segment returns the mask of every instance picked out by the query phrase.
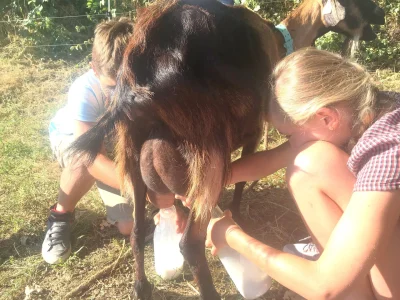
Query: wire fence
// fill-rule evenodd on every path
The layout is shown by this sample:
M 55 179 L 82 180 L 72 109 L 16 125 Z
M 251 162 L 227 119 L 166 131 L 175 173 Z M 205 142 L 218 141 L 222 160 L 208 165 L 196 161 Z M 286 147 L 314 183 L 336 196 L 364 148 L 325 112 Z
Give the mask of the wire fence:
M 96 14 L 88 15 L 90 14 L 80 15 L 62 16 L 46 17 L 34 18 L 20 19 L 4 20 L 0 20 L 0 23 L 6 23 L 10 24 L 15 23 L 22 23 L 32 21 L 38 21 L 50 19 L 64 19 L 75 18 L 90 17 L 101 16 L 108 17 L 113 15 L 117 16 L 121 15 L 128 14 L 128 12 L 126 13 L 117 13 L 110 15 L 112 14 Z
M 6 20 L 0 20 L 0 23 L 22 23 L 30 21 L 36 21 L 50 19 L 56 19 L 77 18 L 86 17 L 103 16 L 107 16 L 105 17 L 111 16 L 112 13 L 109 11 L 108 13 L 100 14 L 94 14 L 90 15 L 86 14 L 78 15 L 58 16 L 41 17 L 37 18 L 18 19 Z M 273 3 L 288 3 L 299 2 L 299 0 L 271 0 L 267 1 L 263 1 L 262 3 L 264 4 Z M 120 15 L 127 14 L 129 13 L 116 13 L 112 15 Z
M 1 20 L 0 19 L 0 23 L 18 27 L 19 26 L 24 26 L 24 23 L 31 21 L 41 21 L 49 19 L 69 19 L 73 18 L 106 17 L 114 17 L 118 16 L 129 15 L 129 11 L 124 13 L 112 13 L 94 14 L 76 15 L 56 16 L 48 17 L 44 17 L 24 19 Z M 66 46 L 72 47 L 80 45 L 84 45 L 86 46 L 92 44 L 87 41 L 80 43 L 71 43 L 53 44 L 31 45 L 22 46 L 25 48 L 38 48 L 45 47 L 43 48 L 54 47 L 68 47 Z M 5 49 L 8 47 L 6 46 L 0 47 L 0 49 Z
M 55 16 L 27 18 L 23 19 L 0 20 L 0 24 L 6 24 L 15 27 L 23 26 L 30 22 L 35 21 L 41 21 L 55 19 L 69 19 L 78 18 L 101 17 L 108 17 L 108 18 L 125 15 L 126 16 L 130 15 L 130 12 L 125 12 L 117 13 L 109 11 L 107 13 L 97 14 L 87 14 L 75 15 Z M 51 47 L 74 47 L 80 45 L 88 45 L 92 43 L 85 41 L 87 42 L 81 43 L 70 43 L 54 44 L 32 45 L 22 46 L 28 48 L 38 48 L 42 47 L 46 48 Z M 274 3 L 295 3 L 300 1 L 298 0 L 270 0 L 268 1 L 263 1 L 263 4 Z M 4 49 L 8 47 L 6 46 L 4 47 L 0 47 L 0 49 Z
M 22 23 L 32 21 L 38 21 L 52 19 L 58 19 L 77 18 L 85 17 L 102 16 L 107 16 L 107 14 L 95 14 L 91 15 L 75 15 L 69 16 L 51 17 L 44 17 L 36 18 L 20 19 L 4 20 L 0 20 L 0 23 Z
M 33 45 L 23 46 L 26 48 L 33 48 L 50 47 L 58 47 L 71 46 L 69 47 L 75 46 L 82 45 L 82 43 L 80 44 L 57 44 L 41 45 Z

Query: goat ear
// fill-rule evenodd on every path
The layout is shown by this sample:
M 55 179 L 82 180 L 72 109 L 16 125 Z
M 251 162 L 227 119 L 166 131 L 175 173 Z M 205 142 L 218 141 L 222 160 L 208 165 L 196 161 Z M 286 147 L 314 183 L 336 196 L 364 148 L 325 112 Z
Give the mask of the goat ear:
M 325 23 L 327 27 L 331 27 L 335 26 L 341 21 L 345 18 L 345 7 L 341 4 L 340 4 L 338 0 L 323 0 L 322 16 L 323 16 Z

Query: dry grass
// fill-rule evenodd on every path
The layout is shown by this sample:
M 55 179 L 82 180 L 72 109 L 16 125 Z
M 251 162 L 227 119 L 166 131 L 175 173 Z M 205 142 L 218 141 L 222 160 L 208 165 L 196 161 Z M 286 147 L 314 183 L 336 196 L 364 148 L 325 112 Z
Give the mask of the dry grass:
M 382 88 L 389 90 L 400 92 L 400 72 L 395 72 L 391 70 L 385 69 L 383 70 L 376 70 L 374 74 L 375 77 Z
M 128 247 L 129 243 L 112 228 L 101 228 L 101 224 L 105 217 L 104 208 L 96 191 L 92 191 L 79 203 L 77 218 L 73 228 L 73 254 L 65 264 L 50 266 L 42 261 L 40 251 L 48 207 L 56 201 L 60 170 L 56 163 L 52 161 L 47 134 L 47 127 L 50 119 L 56 110 L 65 103 L 68 88 L 75 78 L 86 70 L 85 64 L 75 65 L 58 62 L 44 63 L 38 62 L 1 60 L 0 65 L 0 207 L 2 214 L 0 220 L 0 299 L 23 299 L 25 295 L 25 288 L 29 286 L 33 290 L 29 299 L 64 299 L 64 295 L 103 268 L 117 259 Z M 296 208 L 285 187 L 283 169 L 280 172 L 260 181 L 253 190 L 246 194 L 242 203 L 242 214 L 249 222 L 252 235 L 271 246 L 282 248 L 284 244 L 295 241 L 307 234 Z M 111 273 L 95 282 L 75 299 L 130 299 L 130 294 L 133 288 L 133 261 L 129 255 Z M 154 286 L 154 299 L 198 299 L 197 288 L 187 267 L 179 280 L 168 282 L 163 281 L 154 273 L 152 246 L 150 242 L 146 247 L 146 270 L 150 281 Z M 209 263 L 217 289 L 224 299 L 242 299 L 217 258 L 212 257 L 207 250 Z M 377 71 L 377 77 L 385 87 L 400 91 L 400 75 L 389 71 Z M 272 289 L 262 299 L 290 299 L 289 295 L 283 287 L 274 282 Z M 232 186 L 224 192 L 221 206 L 225 208 L 232 197 Z M 271 135 L 272 139 L 271 146 L 281 143 L 281 137 L 272 130 Z

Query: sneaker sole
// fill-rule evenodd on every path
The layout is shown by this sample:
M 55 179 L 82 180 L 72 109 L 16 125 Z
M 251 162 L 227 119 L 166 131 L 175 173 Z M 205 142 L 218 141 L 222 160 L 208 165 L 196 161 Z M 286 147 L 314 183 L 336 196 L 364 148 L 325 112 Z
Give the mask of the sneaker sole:
M 71 248 L 69 248 L 67 252 L 66 252 L 61 256 L 55 259 L 55 258 L 48 257 L 48 255 L 43 254 L 43 252 L 42 251 L 42 256 L 45 262 L 47 262 L 49 264 L 53 264 L 62 263 L 66 261 L 69 257 L 71 253 Z

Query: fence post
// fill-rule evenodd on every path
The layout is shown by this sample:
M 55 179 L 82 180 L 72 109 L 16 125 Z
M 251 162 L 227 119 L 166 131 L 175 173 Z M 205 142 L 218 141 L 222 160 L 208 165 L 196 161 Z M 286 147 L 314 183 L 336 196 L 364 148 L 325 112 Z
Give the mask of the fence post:
M 108 19 L 110 22 L 111 18 L 111 11 L 110 4 L 110 0 L 108 0 L 108 10 L 107 8 Z

